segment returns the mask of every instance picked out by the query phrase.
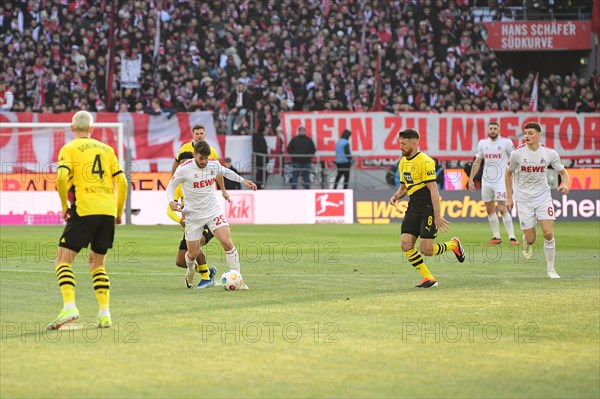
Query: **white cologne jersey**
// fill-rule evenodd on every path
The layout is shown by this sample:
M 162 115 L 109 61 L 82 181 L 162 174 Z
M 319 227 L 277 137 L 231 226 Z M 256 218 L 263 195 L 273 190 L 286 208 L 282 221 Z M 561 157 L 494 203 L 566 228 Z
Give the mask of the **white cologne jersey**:
M 489 137 L 485 139 L 481 139 L 478 144 L 476 157 L 484 159 L 484 169 L 482 179 L 482 185 L 494 187 L 504 187 L 505 183 L 504 179 L 505 171 L 507 167 L 510 155 L 514 148 L 512 141 L 508 139 L 498 136 L 496 140 L 492 141 Z
M 536 201 L 550 194 L 550 187 L 547 180 L 547 169 L 550 165 L 557 173 L 564 169 L 559 156 L 555 150 L 542 145 L 535 151 L 530 150 L 526 144 L 522 144 L 511 153 L 508 166 L 508 170 L 513 171 L 513 198 L 517 201 Z
M 203 168 L 199 168 L 194 159 L 190 159 L 179 166 L 172 177 L 167 187 L 167 199 L 169 203 L 174 200 L 174 192 L 176 187 L 181 183 L 185 201 L 184 211 L 187 220 L 197 220 L 209 217 L 222 211 L 217 201 L 214 184 L 217 174 L 221 174 L 224 178 L 241 183 L 245 181 L 242 177 L 229 169 L 223 166 L 217 160 L 208 160 L 207 166 Z

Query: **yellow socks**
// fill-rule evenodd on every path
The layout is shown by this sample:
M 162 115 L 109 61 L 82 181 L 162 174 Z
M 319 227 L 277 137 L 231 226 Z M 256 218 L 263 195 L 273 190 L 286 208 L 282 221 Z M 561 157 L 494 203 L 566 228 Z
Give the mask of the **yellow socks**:
M 450 241 L 440 244 L 434 244 L 433 253 L 433 255 L 438 255 L 445 252 L 449 250 L 451 251 L 457 248 L 457 244 L 455 240 L 450 240 Z
M 200 273 L 200 277 L 202 280 L 206 280 L 209 279 L 209 268 L 207 264 L 205 263 L 206 264 L 198 265 L 196 267 L 196 272 Z
M 109 302 L 110 296 L 109 292 L 110 284 L 108 276 L 104 267 L 101 267 L 96 269 L 91 272 L 92 276 L 94 290 L 99 304 L 100 312 L 108 310 L 109 306 Z
M 75 277 L 71 265 L 66 263 L 61 263 L 55 267 L 55 271 L 57 278 L 58 283 L 63 299 L 64 308 L 67 309 L 75 307 Z
M 435 280 L 435 279 L 425 264 L 421 255 L 415 248 L 413 248 L 404 252 L 405 255 L 413 267 L 421 273 L 423 277 L 431 280 Z

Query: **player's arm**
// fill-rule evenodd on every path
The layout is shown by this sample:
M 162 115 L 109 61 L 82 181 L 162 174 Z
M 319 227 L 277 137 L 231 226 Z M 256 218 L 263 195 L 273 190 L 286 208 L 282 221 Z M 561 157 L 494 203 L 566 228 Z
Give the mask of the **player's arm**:
M 559 191 L 566 195 L 569 194 L 570 189 L 569 191 L 568 185 L 570 177 L 566 169 L 564 167 L 562 170 L 558 172 L 558 173 L 561 178 L 561 184 L 558 188 L 558 192 Z
M 230 197 L 224 183 L 224 178 L 222 174 L 217 174 L 216 177 L 216 181 L 218 185 L 221 192 L 223 198 L 228 202 L 230 202 Z
M 513 179 L 513 172 L 509 169 L 507 169 L 505 173 L 505 177 L 506 193 L 507 197 L 506 198 L 506 205 L 509 210 L 511 210 L 513 205 L 512 191 Z
M 229 195 L 226 188 L 224 183 L 224 179 L 222 174 L 217 174 L 215 179 L 224 199 L 229 202 Z
M 398 189 L 390 199 L 389 203 L 393 206 L 397 203 L 398 200 L 402 199 L 406 195 L 408 190 L 407 189 L 405 184 L 401 182 Z
M 227 190 L 224 183 L 224 179 L 222 175 L 223 174 L 217 174 L 216 179 L 217 184 L 222 193 L 222 195 L 228 202 L 229 200 L 229 196 L 227 192 Z M 210 159 L 213 159 L 217 161 L 219 160 L 219 156 L 214 147 L 210 146 L 211 150 Z
M 111 163 L 110 170 L 111 175 L 113 183 L 117 189 L 117 214 L 115 218 L 115 224 L 121 224 L 121 218 L 123 214 L 123 210 L 125 209 L 125 200 L 127 197 L 127 177 L 123 171 L 120 164 L 116 154 L 112 153 L 113 159 Z
M 436 181 L 431 181 L 424 184 L 429 190 L 431 195 L 431 199 L 433 207 L 435 224 L 436 224 L 437 228 L 443 232 L 448 232 L 450 223 L 442 217 L 441 212 L 440 197 Z
M 167 214 L 172 220 L 181 225 L 185 228 L 185 221 L 184 223 L 185 218 L 177 213 L 171 209 L 170 205 L 168 205 L 167 208 Z M 183 203 L 183 197 L 182 186 L 178 185 L 175 190 L 174 194 L 174 198 L 177 199 L 178 202 Z
M 62 211 L 62 216 L 63 220 L 67 220 L 68 216 L 68 196 L 69 180 L 72 175 L 72 171 L 71 167 L 73 166 L 70 160 L 70 154 L 68 150 L 63 147 L 60 151 L 58 157 L 57 179 L 56 184 L 57 189 L 60 199 Z
M 113 152 L 113 159 L 111 164 L 110 171 L 113 183 L 116 185 L 117 195 L 117 210 L 115 220 L 115 224 L 121 224 L 122 220 L 121 220 L 123 212 L 125 206 L 125 202 L 127 195 L 128 182 L 125 174 L 115 154 Z
M 256 184 L 249 180 L 245 179 L 236 173 L 229 169 L 223 166 L 220 166 L 221 170 L 220 171 L 223 177 L 227 178 L 229 180 L 240 183 L 256 192 L 257 187 Z
M 68 203 L 67 199 L 68 197 L 68 189 L 70 170 L 67 166 L 63 165 L 59 165 L 57 172 L 57 181 L 56 185 L 58 193 L 60 198 L 62 213 L 63 220 L 67 220 Z
M 175 172 L 177 168 L 180 164 L 180 162 L 176 159 L 175 159 L 172 165 L 171 175 L 173 175 Z
M 169 217 L 171 219 L 176 222 L 176 223 L 181 224 L 182 218 L 181 216 L 177 214 L 173 209 L 172 211 L 170 204 L 167 207 L 167 214 Z
M 181 158 L 184 147 L 181 147 L 176 156 L 174 159 L 171 170 L 171 176 L 173 176 L 175 172 L 182 162 L 182 160 Z
M 473 163 L 470 174 L 467 186 L 470 191 L 474 191 L 475 190 L 474 179 L 477 174 L 479 171 L 481 164 L 482 158 L 478 157 L 476 157 Z
M 173 211 L 180 211 L 184 208 L 179 202 L 175 201 L 175 190 L 177 186 L 185 180 L 181 173 L 179 173 L 179 170 L 176 170 L 175 174 L 173 175 L 168 184 L 166 189 L 167 199 L 168 204 Z
M 128 182 L 124 173 L 121 169 L 120 171 L 113 175 L 113 180 L 116 184 L 117 190 L 117 203 L 116 224 L 121 224 L 121 219 L 123 212 L 127 195 Z
M 551 155 L 552 159 L 550 164 L 554 170 L 558 173 L 561 179 L 561 183 L 559 187 L 558 186 L 558 191 L 563 193 L 565 195 L 569 193 L 568 183 L 570 178 L 560 159 L 560 157 L 557 152 L 553 151 Z
M 516 152 L 512 151 L 509 160 L 508 167 L 505 173 L 505 178 L 506 194 L 507 196 L 506 201 L 506 205 L 509 210 L 512 210 L 513 204 L 513 173 L 517 167 L 517 163 Z

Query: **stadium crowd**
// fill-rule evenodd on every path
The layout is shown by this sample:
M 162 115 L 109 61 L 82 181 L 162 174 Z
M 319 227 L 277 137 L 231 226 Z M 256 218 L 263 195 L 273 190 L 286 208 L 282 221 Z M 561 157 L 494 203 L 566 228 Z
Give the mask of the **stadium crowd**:
M 344 0 L 257 0 L 233 2 L 218 0 L 207 2 L 175 0 L 154 1 L 120 0 L 114 11 L 115 2 L 104 0 L 22 0 L 0 3 L 1 83 L 2 109 L 20 112 L 63 112 L 77 110 L 150 113 L 155 114 L 208 110 L 213 112 L 217 133 L 237 134 L 248 124 L 248 116 L 253 115 L 255 129 L 272 135 L 279 124 L 279 112 L 289 110 L 384 110 L 395 113 L 406 111 L 474 111 L 481 110 L 528 111 L 534 74 L 518 78 L 510 68 L 505 67 L 485 44 L 485 33 L 470 11 L 468 0 L 406 0 L 384 1 Z M 571 74 L 542 76 L 539 82 L 538 110 L 575 110 L 579 112 L 600 112 L 600 77 L 595 73 L 588 79 Z M 112 93 L 106 92 L 111 14 L 115 17 L 114 79 Z M 121 60 L 139 61 L 140 74 L 136 84 L 121 82 Z M 377 54 L 381 55 L 380 92 L 376 94 Z

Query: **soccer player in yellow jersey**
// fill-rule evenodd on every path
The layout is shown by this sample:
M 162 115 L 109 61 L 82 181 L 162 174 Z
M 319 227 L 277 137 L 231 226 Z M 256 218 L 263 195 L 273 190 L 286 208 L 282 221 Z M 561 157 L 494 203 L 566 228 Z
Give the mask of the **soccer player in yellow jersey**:
M 202 124 L 197 124 L 192 127 L 192 134 L 193 140 L 183 145 L 179 150 L 172 166 L 172 175 L 174 174 L 178 166 L 186 160 L 193 158 L 194 144 L 197 142 L 206 140 L 206 129 Z M 214 276 L 216 269 L 211 271 L 207 264 L 205 255 L 200 248 L 200 253 L 197 259 L 198 262 L 201 262 L 196 270 L 200 275 L 201 280 L 196 288 L 206 288 L 212 285 Z M 225 200 L 229 202 L 229 196 L 225 186 L 223 176 L 217 174 L 216 181 Z M 186 272 L 185 283 L 188 288 L 191 288 L 194 282 L 194 270 L 189 270 Z M 183 252 L 184 255 L 187 250 L 187 243 L 183 239 L 180 244 L 176 263 L 179 267 L 180 258 L 179 254 Z M 218 154 L 214 148 L 210 145 L 210 151 L 209 160 L 218 160 Z M 181 222 L 174 219 L 179 216 L 168 207 L 167 214 L 174 220 L 181 224 Z M 204 236 L 205 243 L 200 244 L 205 245 L 209 240 L 208 236 Z M 211 232 L 206 225 L 205 230 Z M 183 262 L 185 268 L 185 260 Z
M 435 162 L 427 155 L 419 151 L 418 144 L 420 136 L 416 129 L 409 128 L 399 133 L 399 142 L 403 157 L 399 164 L 400 186 L 395 194 L 391 198 L 389 203 L 393 206 L 408 193 L 409 203 L 401 228 L 401 240 L 402 250 L 413 267 L 422 274 L 423 280 L 415 287 L 420 288 L 437 287 L 437 281 L 426 266 L 421 255 L 430 256 L 438 255 L 448 250 L 453 251 L 460 263 L 464 262 L 465 254 L 459 239 L 454 236 L 450 241 L 440 244 L 434 243 L 438 228 L 444 232 L 448 231 L 449 222 L 441 216 L 440 205 L 440 198 L 436 182 Z M 416 240 L 420 237 L 420 253 L 415 247 Z
M 190 159 L 186 153 L 192 154 L 194 150 L 194 143 L 201 141 L 206 141 L 206 131 L 204 125 L 198 124 L 193 126 L 192 131 L 193 140 L 184 144 L 179 150 L 175 159 L 173 163 L 172 168 L 171 174 L 173 174 L 177 168 L 182 162 L 182 160 Z M 218 155 L 215 149 L 211 145 L 210 147 L 211 153 L 209 159 L 219 160 Z M 217 178 L 217 183 L 222 190 L 221 184 L 224 181 L 221 175 L 221 182 L 220 184 Z M 186 154 L 186 156 L 182 158 L 182 154 Z
M 62 217 L 67 222 L 59 242 L 55 264 L 55 270 L 64 305 L 56 320 L 48 325 L 48 329 L 58 329 L 65 324 L 79 319 L 79 312 L 75 304 L 75 276 L 71 265 L 79 251 L 91 244 L 89 255 L 89 267 L 92 277 L 94 290 L 99 304 L 98 327 L 108 329 L 112 324 L 109 308 L 109 280 L 104 264 L 105 256 L 109 248 L 112 248 L 116 224 L 120 224 L 127 191 L 127 180 L 112 147 L 89 137 L 93 130 L 93 116 L 85 111 L 80 111 L 73 115 L 71 129 L 76 138 L 63 146 L 58 155 L 57 187 L 62 207 Z M 69 186 L 74 200 L 69 209 L 67 199 Z M 118 193 L 115 198 L 115 184 Z
M 208 268 L 205 254 L 200 250 L 196 259 L 197 265 L 195 271 L 202 274 L 208 270 L 207 278 L 201 279 L 196 288 L 201 289 L 211 287 L 214 283 L 214 277 L 217 271 L 216 267 L 212 267 Z M 187 269 L 187 265 L 185 261 L 185 254 L 187 251 L 187 243 L 184 236 L 180 242 L 176 260 L 176 266 Z M 167 215 L 173 220 L 185 228 L 185 217 L 172 210 L 170 206 L 167 206 Z M 204 230 L 200 242 L 200 246 L 206 245 L 214 236 L 208 227 L 204 225 Z M 184 197 L 181 184 L 175 188 L 175 200 L 182 204 L 184 203 Z M 178 156 L 181 162 L 187 159 L 193 159 L 192 153 L 184 152 Z M 191 288 L 193 284 L 193 273 L 190 273 L 191 281 L 188 281 L 188 274 L 187 272 L 185 281 L 188 288 Z

